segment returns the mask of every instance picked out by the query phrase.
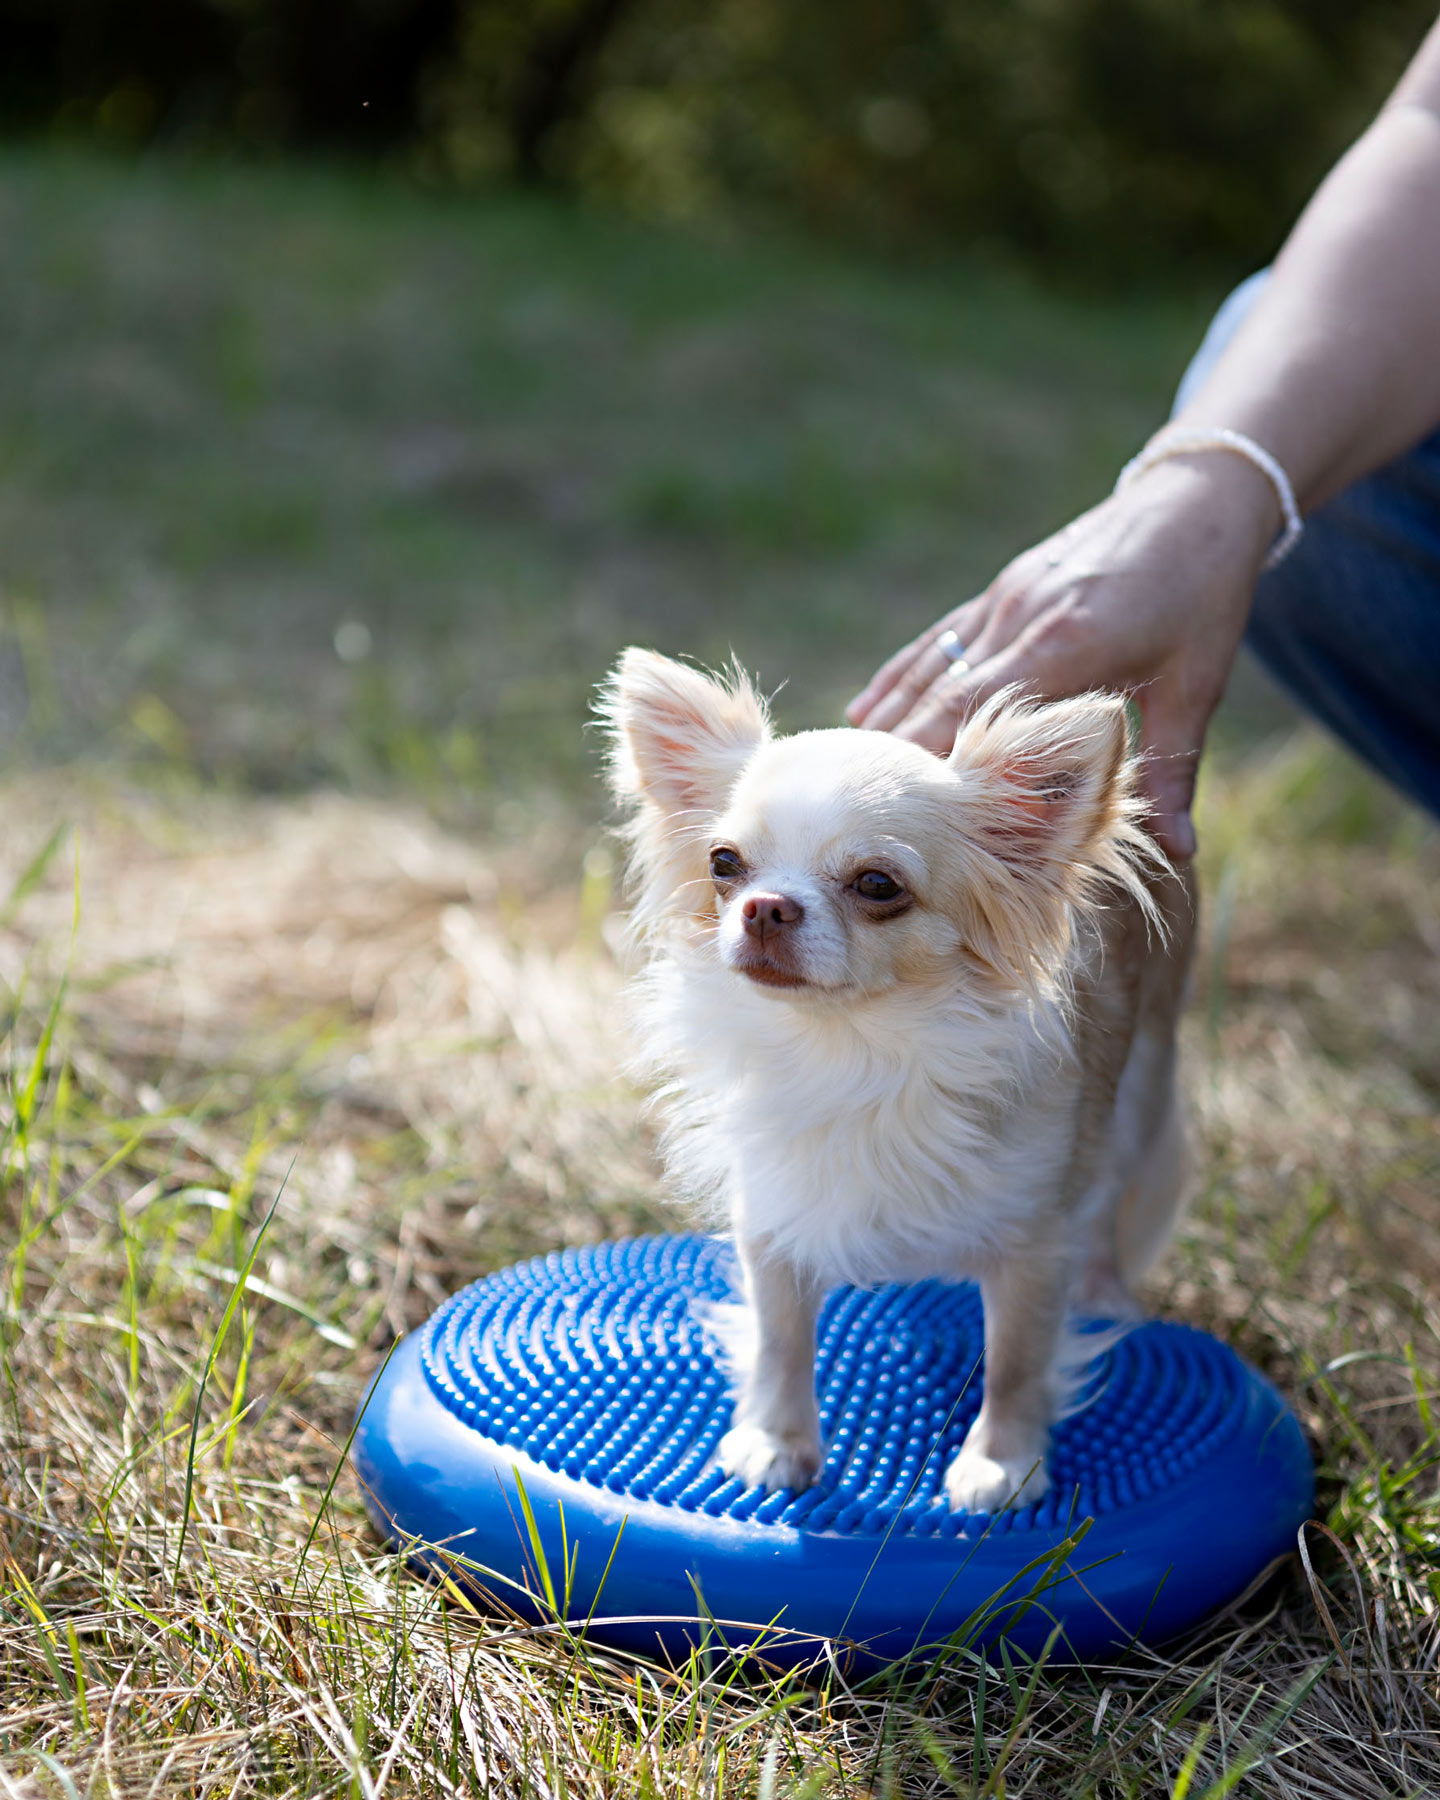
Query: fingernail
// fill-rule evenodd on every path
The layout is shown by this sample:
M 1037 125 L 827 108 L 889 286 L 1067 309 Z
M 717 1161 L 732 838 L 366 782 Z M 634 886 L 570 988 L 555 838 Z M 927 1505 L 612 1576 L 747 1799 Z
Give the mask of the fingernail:
M 1174 817 L 1170 822 L 1170 834 L 1174 848 L 1174 854 L 1178 859 L 1187 860 L 1195 855 L 1197 846 L 1194 826 L 1190 815 L 1186 813 Z

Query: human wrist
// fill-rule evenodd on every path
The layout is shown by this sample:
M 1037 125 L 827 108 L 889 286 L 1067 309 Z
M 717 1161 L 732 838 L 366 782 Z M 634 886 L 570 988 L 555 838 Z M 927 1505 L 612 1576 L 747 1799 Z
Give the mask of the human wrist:
M 1124 496 L 1144 505 L 1147 511 L 1170 515 L 1193 524 L 1208 540 L 1259 574 L 1286 522 L 1273 485 L 1258 468 L 1238 456 L 1199 450 L 1175 452 L 1139 471 L 1123 488 Z
M 1115 485 L 1118 493 L 1161 463 L 1192 458 L 1229 458 L 1247 465 L 1265 480 L 1282 520 L 1280 532 L 1271 543 L 1261 566 L 1266 571 L 1276 568 L 1296 546 L 1304 531 L 1295 492 L 1284 466 L 1265 446 L 1249 434 L 1227 426 L 1198 426 L 1174 420 L 1149 440 L 1142 450 L 1123 467 Z

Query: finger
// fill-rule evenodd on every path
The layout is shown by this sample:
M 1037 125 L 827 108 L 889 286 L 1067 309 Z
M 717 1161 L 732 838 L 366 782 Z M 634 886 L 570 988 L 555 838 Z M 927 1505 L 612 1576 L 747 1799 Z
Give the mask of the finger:
M 954 665 L 943 652 L 929 649 L 914 661 L 904 675 L 869 711 L 863 721 L 863 729 L 875 731 L 890 731 L 906 717 L 937 680 L 945 676 Z
M 948 649 L 938 647 L 938 642 L 933 642 L 923 650 L 896 684 L 869 712 L 864 721 L 864 729 L 890 731 L 905 718 L 928 691 L 939 682 L 955 678 L 957 671 L 962 677 L 969 667 L 969 649 L 957 656 L 953 642 Z M 965 640 L 958 628 L 955 633 L 963 648 Z
M 1063 613 L 1066 597 L 1065 590 L 1056 586 L 1053 577 L 1046 581 L 1006 587 L 997 593 L 983 620 L 977 621 L 968 641 L 967 660 L 975 671 L 992 664 L 1024 643 L 1027 647 L 1027 655 L 1033 658 L 1054 626 L 1054 620 Z
M 941 619 L 889 658 L 871 678 L 867 686 L 846 705 L 845 714 L 848 721 L 855 726 L 863 725 L 870 711 L 902 681 L 927 648 L 947 627 L 947 621 Z
M 906 713 L 897 711 L 893 702 L 897 688 L 909 687 L 910 709 L 919 704 L 930 683 L 917 680 L 916 671 L 930 645 L 947 628 L 953 629 L 967 646 L 966 657 L 972 664 L 992 656 L 1024 630 L 1040 603 L 1037 588 L 1061 564 L 1063 551 L 1083 543 L 1085 527 L 1094 514 L 1083 514 L 1064 529 L 1013 559 L 982 593 L 941 620 L 890 659 L 845 709 L 849 723 L 871 729 L 892 729 Z M 932 659 L 929 672 L 931 679 L 944 671 L 935 670 Z
M 924 697 L 895 730 L 894 734 L 942 757 L 947 756 L 952 749 L 963 714 L 954 710 L 942 688 L 936 688 Z
M 1207 719 L 1187 717 L 1167 703 L 1168 697 L 1162 689 L 1145 691 L 1140 695 L 1141 717 L 1141 786 L 1150 804 L 1149 827 L 1161 849 L 1174 861 L 1186 861 L 1195 855 L 1196 839 L 1192 815 L 1193 797 Z
M 909 674 L 867 719 L 867 728 L 900 731 L 913 712 L 923 709 L 930 715 L 932 691 L 939 711 L 958 712 L 959 717 L 991 692 L 1020 678 L 1033 687 L 1033 672 L 1017 674 L 1011 657 L 1023 643 L 1028 665 L 1037 660 L 1036 637 L 1042 641 L 1052 628 L 1053 597 L 1043 589 L 1006 588 L 992 591 L 993 602 L 971 625 L 963 664 L 942 663 L 939 653 L 917 659 Z M 927 717 L 926 735 L 933 735 L 933 721 Z
M 985 633 L 975 645 L 976 656 L 985 658 L 963 672 L 947 670 L 920 696 L 908 714 L 891 728 L 894 734 L 946 754 L 961 721 L 988 698 L 1007 687 L 1049 699 L 1080 691 L 1089 684 L 1077 663 L 1067 635 L 1055 630 L 1051 621 L 1042 622 L 990 656 L 984 656 Z
M 935 675 L 938 653 L 930 656 L 930 667 L 921 678 L 916 671 L 940 636 L 947 630 L 954 630 L 963 641 L 978 628 L 977 615 L 982 595 L 951 611 L 889 659 L 845 709 L 847 719 L 852 725 L 875 729 L 888 728 L 871 719 L 875 709 L 892 696 L 898 687 L 907 686 L 911 703 Z

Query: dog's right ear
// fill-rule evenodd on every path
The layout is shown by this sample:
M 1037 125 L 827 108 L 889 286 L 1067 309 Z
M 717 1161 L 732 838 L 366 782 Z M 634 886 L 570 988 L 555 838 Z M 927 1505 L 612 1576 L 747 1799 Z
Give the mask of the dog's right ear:
M 602 693 L 598 709 L 613 735 L 608 777 L 614 792 L 623 801 L 647 800 L 667 814 L 717 812 L 723 808 L 731 786 L 756 748 L 771 735 L 764 702 L 738 666 L 724 681 L 648 650 L 627 648 Z

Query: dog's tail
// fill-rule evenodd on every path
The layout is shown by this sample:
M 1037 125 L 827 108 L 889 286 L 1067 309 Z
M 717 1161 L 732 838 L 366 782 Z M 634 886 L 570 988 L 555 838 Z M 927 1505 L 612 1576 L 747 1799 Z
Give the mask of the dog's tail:
M 1057 1422 L 1077 1415 L 1092 1406 L 1106 1390 L 1114 1368 L 1113 1352 L 1128 1334 L 1143 1321 L 1138 1317 L 1116 1320 L 1107 1320 L 1068 1318 L 1063 1329 L 1052 1376 L 1055 1398 L 1054 1418 Z

